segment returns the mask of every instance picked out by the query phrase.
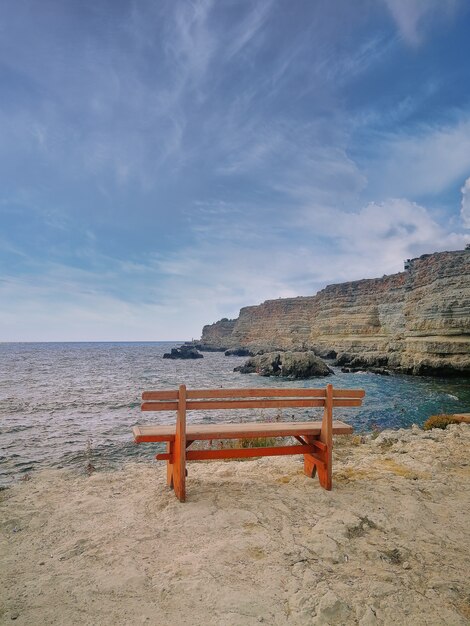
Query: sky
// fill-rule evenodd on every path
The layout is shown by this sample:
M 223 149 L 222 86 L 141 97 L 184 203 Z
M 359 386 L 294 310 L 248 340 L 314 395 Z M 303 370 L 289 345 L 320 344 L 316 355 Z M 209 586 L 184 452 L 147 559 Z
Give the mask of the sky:
M 241 307 L 280 297 L 311 295 L 328 284 L 401 272 L 404 259 L 435 251 L 463 249 L 470 237 L 470 3 L 465 0 L 153 0 L 0 0 L 0 341 L 54 341 L 183 340 L 200 337 L 202 326 L 223 317 L 236 318 Z

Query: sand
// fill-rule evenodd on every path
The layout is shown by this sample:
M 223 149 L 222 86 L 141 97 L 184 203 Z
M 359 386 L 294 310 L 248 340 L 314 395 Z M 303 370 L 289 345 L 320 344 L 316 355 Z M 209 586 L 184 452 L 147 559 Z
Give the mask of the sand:
M 376 438 L 347 437 L 335 447 L 334 490 L 328 493 L 302 474 L 301 457 L 267 458 L 249 461 L 195 463 L 189 464 L 188 501 L 181 505 L 165 487 L 164 463 L 130 464 L 120 471 L 96 472 L 90 476 L 59 470 L 43 472 L 0 493 L 1 554 L 0 624 L 57 625 L 135 624 L 220 626 L 353 624 L 470 625 L 470 425 L 462 424 L 424 433 L 417 428 L 382 433 Z

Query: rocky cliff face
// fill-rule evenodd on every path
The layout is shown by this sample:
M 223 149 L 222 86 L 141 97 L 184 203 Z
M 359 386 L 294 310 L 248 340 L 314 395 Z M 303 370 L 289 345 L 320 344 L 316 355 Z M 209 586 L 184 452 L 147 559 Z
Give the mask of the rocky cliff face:
M 225 318 L 212 324 L 203 326 L 201 344 L 206 347 L 211 347 L 218 350 L 225 350 L 228 346 L 232 346 L 231 337 L 237 320 L 230 320 Z
M 405 366 L 417 368 L 424 373 L 435 369 L 444 370 L 450 369 L 470 372 L 470 249 L 459 252 L 443 253 L 422 257 L 412 263 L 407 281 L 403 310 L 405 321 L 404 345 L 402 362 Z
M 425 255 L 412 261 L 407 271 L 377 279 L 364 280 L 328 286 L 314 296 L 273 300 L 241 309 L 238 320 L 222 321 L 203 328 L 202 343 L 229 348 L 243 346 L 254 351 L 284 349 L 313 349 L 320 355 L 336 353 L 340 363 L 362 366 L 384 366 L 412 373 L 470 373 L 470 250 Z

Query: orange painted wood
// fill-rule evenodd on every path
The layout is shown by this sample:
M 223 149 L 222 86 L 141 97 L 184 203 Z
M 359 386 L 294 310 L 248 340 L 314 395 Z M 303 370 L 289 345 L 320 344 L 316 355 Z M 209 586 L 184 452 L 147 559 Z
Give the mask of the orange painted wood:
M 326 452 L 327 448 L 327 447 L 322 441 L 314 439 L 311 437 L 307 437 L 307 442 L 308 440 L 309 445 L 312 445 L 322 452 Z
M 326 388 L 326 401 L 325 405 L 321 431 L 319 439 L 327 446 L 327 449 L 324 456 L 326 467 L 321 467 L 318 463 L 317 465 L 318 475 L 321 486 L 328 490 L 332 490 L 332 458 L 333 436 L 333 422 L 332 418 L 333 408 L 333 386 L 329 383 Z
M 340 398 L 338 399 L 332 399 L 332 407 L 357 407 L 362 406 L 362 399 L 345 399 Z
M 361 389 L 339 389 L 333 388 L 333 398 L 365 398 L 365 391 Z
M 168 400 L 178 400 L 178 390 L 158 390 L 156 391 L 144 391 L 142 394 L 142 400 L 145 401 Z
M 178 393 L 178 408 L 174 446 L 173 483 L 175 494 L 181 502 L 185 501 L 186 494 L 185 489 L 186 465 L 186 385 L 180 385 Z
M 238 458 L 246 458 L 268 456 L 276 456 L 304 454 L 313 452 L 313 447 L 309 445 L 291 445 L 287 446 L 250 448 L 232 448 L 208 450 L 188 450 L 186 453 L 186 460 L 204 460 L 215 459 Z M 169 455 L 165 453 L 156 454 L 156 460 L 167 460 Z
M 247 400 L 206 400 L 188 401 L 186 406 L 187 410 L 251 409 L 262 408 L 302 408 L 325 407 L 325 399 L 321 398 L 303 399 L 305 398 L 293 398 L 291 399 L 279 399 L 275 400 L 269 399 Z M 178 406 L 178 402 L 152 401 L 141 403 L 141 411 L 176 411 Z M 339 398 L 333 400 L 333 406 L 338 407 L 348 407 L 361 406 L 363 401 L 359 398 Z
M 302 454 L 312 450 L 311 446 L 296 445 L 290 446 L 268 447 L 233 449 L 209 450 L 192 450 L 187 452 L 188 460 L 223 459 L 226 458 L 246 458 L 266 456 L 277 456 Z
M 320 435 L 322 422 L 318 421 L 310 421 L 308 422 L 238 423 L 216 424 L 188 424 L 186 428 L 187 439 L 194 440 L 227 439 L 267 437 L 281 437 L 310 435 L 315 436 Z M 174 441 L 175 437 L 175 424 L 171 425 L 163 425 L 135 426 L 133 430 L 136 443 Z M 352 434 L 353 430 L 352 426 L 340 421 L 334 420 L 333 425 L 333 433 L 338 435 L 347 434 Z
M 239 398 L 250 398 L 257 397 L 266 398 L 283 397 L 287 398 L 292 397 L 306 398 L 313 397 L 325 398 L 325 389 L 283 388 L 254 388 L 252 389 L 215 389 L 187 390 L 187 399 Z M 178 392 L 171 390 L 157 390 L 155 391 L 143 391 L 141 400 L 145 401 L 178 400 Z M 360 389 L 334 389 L 333 394 L 333 398 L 363 398 L 365 395 L 365 391 Z
M 317 468 L 316 462 L 315 461 L 313 457 L 309 454 L 305 454 L 304 457 L 304 473 L 307 477 L 312 478 L 314 478 L 316 474 Z
M 310 436 L 306 436 L 305 439 L 300 436 L 296 435 L 295 434 L 295 438 L 303 445 L 310 445 L 314 446 L 318 449 L 323 452 L 326 450 L 326 445 L 314 437 Z
M 317 474 L 321 486 L 326 490 L 332 490 L 332 479 L 330 474 L 329 467 L 325 464 L 321 465 L 318 463 L 316 463 Z
M 167 442 L 166 447 L 167 452 L 168 456 L 167 463 L 167 485 L 173 490 L 173 464 L 174 446 L 174 442 Z
M 241 389 L 218 389 L 188 390 L 187 395 L 188 399 L 234 398 L 245 398 L 260 397 L 264 398 L 283 397 L 299 397 L 303 398 L 316 397 L 325 397 L 325 389 L 281 388 L 253 388 Z
M 133 427 L 133 432 L 135 443 L 162 442 L 175 440 L 176 424 L 172 425 L 146 426 L 138 425 Z
M 178 411 L 178 402 L 167 402 L 161 401 L 163 402 L 143 402 L 141 405 L 141 411 Z
M 230 400 L 188 401 L 188 410 L 203 410 L 226 409 L 242 409 L 265 408 L 300 408 L 323 407 L 325 400 L 313 398 L 311 399 L 283 399 L 271 400 L 267 399 L 249 400 Z
M 324 443 L 313 437 L 306 436 L 307 443 L 317 448 L 317 452 L 310 454 L 304 454 L 304 473 L 309 477 L 313 478 L 317 474 L 317 470 L 324 472 L 326 471 L 327 447 Z

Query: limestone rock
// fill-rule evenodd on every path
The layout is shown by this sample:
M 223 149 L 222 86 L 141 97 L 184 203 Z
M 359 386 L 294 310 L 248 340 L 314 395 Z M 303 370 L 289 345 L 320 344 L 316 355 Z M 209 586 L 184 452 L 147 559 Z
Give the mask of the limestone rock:
M 233 345 L 231 341 L 228 341 L 231 337 L 237 320 L 233 319 L 224 318 L 214 323 L 204 326 L 202 336 L 201 343 L 205 345 L 206 349 L 209 347 L 215 348 L 217 350 L 224 351 Z
M 410 374 L 445 375 L 453 374 L 468 375 L 470 371 L 470 249 L 424 255 L 411 261 L 407 271 L 379 278 L 356 281 L 328 286 L 313 296 L 270 300 L 259 305 L 242 308 L 237 320 L 223 320 L 203 328 L 202 342 L 210 345 L 231 348 L 245 347 L 254 353 L 287 350 L 292 351 L 311 350 L 324 358 L 338 358 L 338 364 L 354 369 L 384 368 Z
M 262 376 L 277 376 L 298 379 L 302 379 L 320 376 L 327 376 L 333 372 L 324 362 L 311 351 L 305 352 L 272 352 L 252 357 L 242 366 L 237 367 L 234 371 L 238 371 L 242 373 L 257 373 Z
M 347 604 L 340 599 L 334 592 L 330 590 L 322 597 L 319 603 L 317 617 L 314 624 L 329 626 L 336 624 L 345 624 L 349 623 L 350 609 Z
M 240 348 L 235 348 L 229 349 L 225 351 L 225 356 L 254 356 L 253 352 L 247 348 L 239 347 Z

